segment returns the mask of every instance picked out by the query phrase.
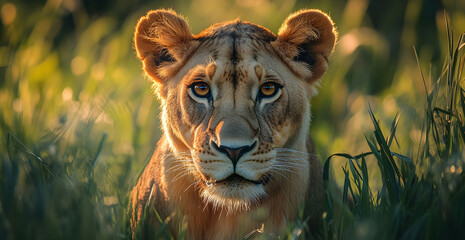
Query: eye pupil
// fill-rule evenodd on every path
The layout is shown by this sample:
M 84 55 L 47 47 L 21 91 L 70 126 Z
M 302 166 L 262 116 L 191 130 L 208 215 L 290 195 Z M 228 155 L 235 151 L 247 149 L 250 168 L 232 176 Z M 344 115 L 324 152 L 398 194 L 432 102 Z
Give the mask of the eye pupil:
M 205 83 L 197 83 L 193 86 L 193 90 L 196 95 L 200 97 L 207 97 L 210 92 L 210 90 L 209 86 Z
M 260 91 L 261 91 L 261 95 L 267 97 L 271 96 L 276 92 L 277 88 L 275 84 L 271 83 L 266 83 L 262 85 Z

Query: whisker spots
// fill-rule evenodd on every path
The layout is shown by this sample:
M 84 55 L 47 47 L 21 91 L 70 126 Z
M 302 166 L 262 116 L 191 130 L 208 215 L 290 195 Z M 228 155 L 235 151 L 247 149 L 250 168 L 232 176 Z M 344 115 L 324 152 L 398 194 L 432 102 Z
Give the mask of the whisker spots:
M 270 161 L 274 159 L 270 157 L 271 158 L 261 159 L 250 159 L 243 161 L 243 163 L 252 162 L 261 163 L 265 163 Z

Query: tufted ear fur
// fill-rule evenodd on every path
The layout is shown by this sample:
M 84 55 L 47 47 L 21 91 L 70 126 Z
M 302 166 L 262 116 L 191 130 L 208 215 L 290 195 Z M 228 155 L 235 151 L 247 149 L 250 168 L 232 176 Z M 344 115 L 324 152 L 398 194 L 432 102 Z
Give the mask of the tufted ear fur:
M 327 64 L 328 58 L 334 47 L 337 37 L 337 32 L 331 19 L 328 15 L 318 10 L 302 10 L 290 15 L 279 29 L 277 40 L 272 43 L 276 51 L 284 58 L 290 60 L 291 66 L 297 63 L 304 64 L 310 71 L 305 76 L 311 84 L 321 78 L 326 71 L 328 66 Z
M 175 69 L 192 51 L 195 48 L 196 44 L 186 22 L 182 16 L 178 15 L 173 10 L 158 10 L 154 11 L 149 11 L 146 16 L 140 18 L 135 31 L 134 42 L 138 57 L 142 60 L 144 71 L 157 83 L 163 83 L 164 78 L 168 77 L 171 71 Z

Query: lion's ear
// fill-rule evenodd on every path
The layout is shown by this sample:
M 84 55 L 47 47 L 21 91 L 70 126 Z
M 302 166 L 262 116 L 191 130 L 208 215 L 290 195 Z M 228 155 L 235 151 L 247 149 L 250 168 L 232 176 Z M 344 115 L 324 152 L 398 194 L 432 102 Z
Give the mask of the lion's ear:
M 304 63 L 307 65 L 311 73 L 309 74 L 308 79 L 311 83 L 317 80 L 327 71 L 327 59 L 333 50 L 337 37 L 337 32 L 331 19 L 328 15 L 318 10 L 302 10 L 290 15 L 279 29 L 277 40 L 272 43 L 277 52 L 283 57 L 295 62 Z
M 154 80 L 159 83 L 162 83 L 164 77 L 167 77 L 169 67 L 182 61 L 184 57 L 189 55 L 195 46 L 192 35 L 184 18 L 171 10 L 157 10 L 155 11 L 149 11 L 146 16 L 140 18 L 135 31 L 134 39 L 136 51 L 138 56 L 142 61 L 145 72 Z

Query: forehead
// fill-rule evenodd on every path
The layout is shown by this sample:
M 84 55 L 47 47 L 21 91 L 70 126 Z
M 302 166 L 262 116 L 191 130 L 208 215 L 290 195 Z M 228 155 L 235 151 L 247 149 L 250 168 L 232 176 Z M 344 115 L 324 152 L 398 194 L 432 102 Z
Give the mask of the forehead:
M 276 36 L 271 32 L 267 29 L 257 25 L 250 23 L 237 20 L 236 21 L 221 23 L 213 25 L 203 31 L 199 34 L 193 38 L 200 41 L 204 41 L 221 38 L 228 37 L 235 39 L 246 38 L 253 39 L 257 41 L 267 42 L 268 43 L 272 41 L 276 40 Z
M 293 75 L 288 66 L 275 51 L 272 46 L 272 42 L 276 40 L 276 36 L 265 28 L 254 24 L 240 21 L 234 21 L 232 22 L 217 24 L 210 27 L 194 37 L 199 44 L 197 48 L 177 73 L 176 79 L 183 80 L 190 82 L 196 79 L 202 79 L 208 76 L 208 66 L 212 64 L 216 66 L 215 71 L 215 79 L 224 82 L 229 82 L 236 86 L 241 82 L 250 82 L 250 80 L 257 79 L 254 73 L 255 68 L 258 64 L 263 71 L 262 79 L 282 79 L 284 75 L 288 77 Z
M 212 26 L 194 37 L 200 44 L 198 51 L 208 54 L 209 60 L 218 61 L 234 64 L 237 64 L 244 60 L 253 60 L 257 61 L 260 56 L 267 53 L 269 54 L 272 51 L 270 42 L 276 40 L 276 36 L 268 30 L 257 25 L 237 20 L 237 21 L 218 24 Z

